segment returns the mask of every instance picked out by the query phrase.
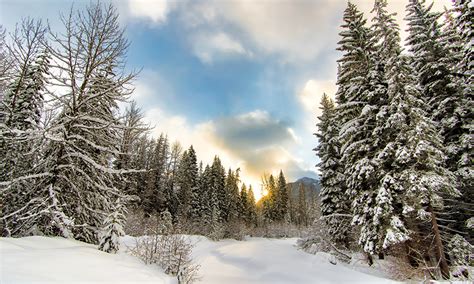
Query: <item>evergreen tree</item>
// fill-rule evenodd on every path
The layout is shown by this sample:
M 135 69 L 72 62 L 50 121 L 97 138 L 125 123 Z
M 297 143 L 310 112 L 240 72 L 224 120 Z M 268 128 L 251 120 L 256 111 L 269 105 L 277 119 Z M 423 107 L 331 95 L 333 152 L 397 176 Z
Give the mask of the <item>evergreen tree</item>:
M 374 41 L 373 34 L 366 26 L 366 21 L 353 3 L 349 3 L 344 15 L 343 30 L 340 34 L 342 38 L 337 49 L 343 52 L 343 57 L 339 60 L 340 66 L 338 77 L 338 89 L 336 96 L 339 104 L 337 108 L 337 120 L 341 125 L 338 139 L 341 144 L 341 158 L 339 162 L 344 165 L 345 185 L 352 201 L 353 223 L 360 226 L 359 244 L 363 247 L 366 252 L 374 253 L 377 248 L 373 245 L 377 238 L 377 232 L 371 224 L 374 214 L 375 189 L 377 185 L 376 170 L 372 160 L 375 152 L 375 139 L 372 134 L 376 118 L 385 89 L 383 79 L 382 67 L 374 57 Z
M 297 219 L 297 224 L 301 226 L 307 226 L 308 224 L 308 214 L 306 198 L 306 190 L 302 182 L 299 186 L 298 192 Z
M 230 168 L 226 177 L 225 188 L 226 194 L 225 205 L 228 209 L 228 215 L 226 221 L 237 220 L 239 214 L 238 209 L 239 211 L 239 189 L 238 185 L 239 181 L 239 169 L 233 172 Z
M 227 203 L 227 194 L 225 188 L 225 172 L 224 168 L 221 163 L 220 159 L 216 155 L 210 169 L 210 178 L 211 202 L 210 206 L 217 206 L 217 210 L 215 211 L 219 213 L 219 217 L 218 219 L 220 223 L 226 221 L 229 215 L 229 209 L 230 208 L 226 207 Z
M 278 179 L 277 188 L 276 210 L 276 214 L 275 219 L 278 221 L 283 221 L 288 212 L 288 198 L 289 200 L 287 185 L 285 177 L 283 173 L 283 171 L 280 171 Z
M 12 73 L 13 77 L 2 96 L 1 106 L 0 137 L 0 179 L 2 206 L 2 234 L 6 236 L 21 236 L 36 233 L 38 220 L 52 210 L 54 198 L 45 192 L 40 193 L 32 186 L 37 178 L 44 175 L 39 167 L 40 152 L 43 145 L 43 130 L 40 124 L 43 102 L 43 97 L 46 91 L 46 80 L 49 70 L 49 54 L 44 48 L 44 37 L 46 30 L 45 26 L 40 22 L 36 22 L 30 19 L 24 19 L 20 29 L 16 30 L 12 37 L 12 45 L 9 49 L 13 52 Z
M 196 154 L 192 146 L 188 150 L 183 153 L 181 161 L 178 169 L 177 178 L 178 191 L 179 207 L 179 215 L 183 218 L 187 219 L 192 217 L 192 203 L 196 198 L 195 194 L 198 194 L 198 170 L 197 159 Z
M 86 11 L 73 14 L 63 19 L 65 30 L 64 34 L 51 36 L 55 44 L 47 48 L 52 57 L 51 66 L 61 71 L 51 75 L 54 84 L 64 87 L 64 92 L 55 95 L 56 105 L 60 107 L 60 111 L 53 121 L 46 136 L 48 140 L 42 165 L 42 176 L 35 185 L 35 195 L 54 196 L 56 201 L 51 205 L 52 214 L 42 216 L 42 221 L 37 223 L 39 229 L 44 233 L 56 235 L 67 235 L 65 228 L 70 227 L 74 238 L 92 243 L 98 243 L 98 234 L 107 216 L 114 212 L 113 201 L 124 196 L 116 184 L 117 176 L 127 171 L 113 169 L 112 162 L 119 154 L 120 137 L 119 130 L 124 128 L 118 117 L 118 102 L 125 100 L 130 91 L 127 86 L 134 74 L 123 74 L 121 68 L 128 44 L 118 23 L 118 15 L 113 6 L 103 6 L 100 3 L 86 7 Z M 75 61 L 67 60 L 75 57 Z
M 152 215 L 155 213 L 159 213 L 165 210 L 165 201 L 164 190 L 166 183 L 166 171 L 169 155 L 169 145 L 168 138 L 162 133 L 156 142 L 152 140 L 148 160 L 149 158 L 148 164 L 149 168 L 146 177 L 146 186 L 142 203 L 144 210 L 147 215 Z
M 248 210 L 249 222 L 251 224 L 256 225 L 257 219 L 257 210 L 255 197 L 253 191 L 252 186 L 250 185 L 248 190 L 247 197 L 248 202 L 247 205 Z
M 335 106 L 331 99 L 324 93 L 321 103 L 322 114 L 319 118 L 319 122 L 317 125 L 319 131 L 315 134 L 318 138 L 318 145 L 315 149 L 321 161 L 318 165 L 321 173 L 321 188 L 320 195 L 322 216 L 329 231 L 328 234 L 336 244 L 348 245 L 348 235 L 349 225 L 347 216 L 349 212 L 343 187 L 341 186 L 341 182 L 344 178 L 338 170 L 339 155 L 338 135 L 338 131 L 335 119 Z
M 116 253 L 119 249 L 119 238 L 125 234 L 123 229 L 126 218 L 126 211 L 125 206 L 118 199 L 115 204 L 114 208 L 104 221 L 104 227 L 103 227 L 99 242 L 99 250 L 109 253 Z
M 250 222 L 249 213 L 249 203 L 247 191 L 247 188 L 245 184 L 243 184 L 240 191 L 239 204 L 239 218 L 248 224 Z

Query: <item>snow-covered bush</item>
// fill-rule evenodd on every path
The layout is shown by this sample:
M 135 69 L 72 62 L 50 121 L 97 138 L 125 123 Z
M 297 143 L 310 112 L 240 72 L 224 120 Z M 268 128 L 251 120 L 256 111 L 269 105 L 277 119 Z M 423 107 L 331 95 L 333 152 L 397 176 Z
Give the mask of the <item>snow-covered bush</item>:
M 463 237 L 457 234 L 453 236 L 448 244 L 448 250 L 449 254 L 452 264 L 452 275 L 458 278 L 468 278 L 469 276 L 468 270 L 468 266 L 473 264 L 474 259 L 474 255 L 473 251 L 474 247 Z
M 338 248 L 333 244 L 331 243 L 331 239 L 329 235 L 326 227 L 326 223 L 320 219 L 316 219 L 307 237 L 300 238 L 297 242 L 297 246 L 304 251 L 308 253 L 315 254 L 319 252 L 328 253 L 335 256 L 338 260 L 346 262 L 350 262 L 352 257 L 344 251 Z
M 120 200 L 117 200 L 113 211 L 107 217 L 104 222 L 104 227 L 100 235 L 99 244 L 99 250 L 109 253 L 116 253 L 119 249 L 119 238 L 124 235 L 123 225 L 125 221 L 125 207 Z
M 237 240 L 243 240 L 246 234 L 247 235 L 248 234 L 248 230 L 245 224 L 245 223 L 238 221 L 231 221 L 226 224 L 225 229 L 225 237 L 227 238 L 231 238 Z
M 177 234 L 175 226 L 173 226 L 171 214 L 165 210 L 160 217 L 157 226 L 153 229 L 148 230 L 153 232 L 151 235 L 137 238 L 135 247 L 131 249 L 132 254 L 139 258 L 147 264 L 157 264 L 163 269 L 166 274 L 172 275 L 178 277 L 178 283 L 192 283 L 199 279 L 198 272 L 200 266 L 193 262 L 191 255 L 194 244 L 185 236 Z

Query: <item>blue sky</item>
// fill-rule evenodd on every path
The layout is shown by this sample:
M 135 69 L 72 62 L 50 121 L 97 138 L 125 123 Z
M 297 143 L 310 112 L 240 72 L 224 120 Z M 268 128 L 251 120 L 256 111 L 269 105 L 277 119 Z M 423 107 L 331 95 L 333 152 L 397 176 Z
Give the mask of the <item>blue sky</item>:
M 215 154 L 219 155 L 227 167 L 241 167 L 243 180 L 258 187 L 260 177 L 264 172 L 271 173 L 283 169 L 291 181 L 303 176 L 315 177 L 317 159 L 312 149 L 318 144 L 314 134 L 319 101 L 324 91 L 333 96 L 335 89 L 338 32 L 346 0 L 193 0 L 172 1 L 166 0 L 111 0 L 116 6 L 130 43 L 127 68 L 142 70 L 136 81 L 133 97 L 145 112 L 147 121 L 154 126 L 153 136 L 165 131 L 172 140 L 179 140 L 185 148 L 193 143 L 200 159 L 209 163 Z M 22 17 L 30 16 L 48 19 L 53 30 L 60 31 L 59 12 L 67 13 L 73 1 L 50 0 L 0 0 L 0 23 L 10 32 Z M 406 29 L 402 20 L 407 0 L 390 0 L 389 8 L 397 13 L 402 30 Z M 373 0 L 353 0 L 367 14 L 373 5 Z M 75 8 L 85 7 L 90 1 L 74 1 Z M 436 1 L 435 8 L 439 10 L 451 1 Z

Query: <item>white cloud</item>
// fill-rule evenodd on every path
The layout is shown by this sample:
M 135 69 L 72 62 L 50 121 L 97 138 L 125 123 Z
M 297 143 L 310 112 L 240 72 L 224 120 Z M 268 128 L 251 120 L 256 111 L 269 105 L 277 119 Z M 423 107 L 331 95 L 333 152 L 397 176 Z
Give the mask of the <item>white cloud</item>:
M 300 61 L 314 58 L 328 47 L 329 39 L 337 36 L 330 33 L 333 29 L 333 15 L 329 12 L 341 7 L 341 2 L 328 0 L 318 1 L 227 1 L 210 0 L 206 2 L 209 7 L 203 11 L 213 11 L 213 17 L 208 17 L 206 21 L 218 26 L 224 23 L 229 23 L 237 27 L 244 32 L 243 37 L 249 37 L 263 52 L 280 54 L 288 61 Z
M 318 117 L 321 113 L 319 106 L 320 102 L 323 95 L 325 93 L 333 98 L 336 91 L 336 85 L 334 81 L 330 80 L 316 80 L 312 79 L 307 81 L 303 89 L 297 95 L 300 102 L 304 107 L 306 111 L 310 112 L 314 115 L 315 113 Z
M 144 18 L 150 20 L 154 23 L 158 24 L 165 23 L 167 20 L 168 14 L 177 6 L 177 2 L 168 0 L 128 0 L 128 8 L 131 16 L 135 17 Z
M 243 55 L 251 55 L 251 53 L 245 50 L 241 43 L 224 32 L 220 32 L 216 34 L 199 34 L 194 37 L 193 43 L 193 50 L 195 54 L 202 62 L 207 63 L 211 63 L 217 58 L 222 56 Z
M 253 186 L 256 196 L 260 198 L 260 178 L 264 172 L 276 174 L 282 169 L 290 181 L 310 173 L 306 164 L 292 155 L 290 149 L 296 142 L 293 130 L 280 121 L 270 116 L 267 112 L 259 110 L 234 116 L 220 118 L 200 123 L 192 124 L 183 116 L 169 113 L 159 108 L 152 108 L 145 112 L 145 121 L 155 127 L 152 132 L 153 136 L 157 137 L 162 133 L 166 133 L 171 141 L 179 141 L 185 149 L 192 144 L 200 160 L 207 164 L 212 163 L 214 155 L 219 155 L 225 167 L 240 168 L 242 181 Z

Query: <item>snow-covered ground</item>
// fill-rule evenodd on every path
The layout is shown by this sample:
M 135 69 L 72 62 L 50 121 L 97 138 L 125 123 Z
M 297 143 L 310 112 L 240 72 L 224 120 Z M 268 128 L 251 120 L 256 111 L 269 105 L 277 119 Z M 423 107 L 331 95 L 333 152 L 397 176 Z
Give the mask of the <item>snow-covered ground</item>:
M 165 275 L 157 266 L 146 266 L 141 261 L 126 253 L 126 246 L 133 245 L 134 241 L 132 237 L 124 237 L 124 248 L 116 255 L 107 254 L 97 250 L 96 246 L 62 238 L 28 237 L 19 239 L 0 238 L 0 253 L 1 257 L 0 274 L 0 283 L 128 283 L 176 283 L 176 279 Z M 203 237 L 192 236 L 192 241 L 197 244 L 193 252 L 196 262 L 200 264 L 201 283 L 211 284 L 236 283 L 388 283 L 392 281 L 353 270 L 340 264 L 332 265 L 321 255 L 311 255 L 298 250 L 294 246 L 296 239 L 275 239 L 251 238 L 244 241 L 225 240 L 217 242 L 210 241 Z

